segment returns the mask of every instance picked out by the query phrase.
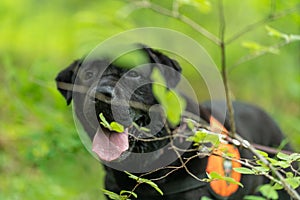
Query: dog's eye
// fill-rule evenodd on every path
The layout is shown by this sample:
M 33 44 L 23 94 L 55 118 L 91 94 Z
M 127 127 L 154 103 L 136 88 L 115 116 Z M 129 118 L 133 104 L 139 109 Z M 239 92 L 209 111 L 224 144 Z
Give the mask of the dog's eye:
M 85 71 L 84 78 L 86 80 L 87 80 L 91 79 L 94 75 L 95 74 L 91 71 L 87 71 L 86 73 Z
M 136 78 L 140 76 L 141 75 L 137 74 L 139 73 L 133 70 L 129 71 L 126 75 L 129 77 Z

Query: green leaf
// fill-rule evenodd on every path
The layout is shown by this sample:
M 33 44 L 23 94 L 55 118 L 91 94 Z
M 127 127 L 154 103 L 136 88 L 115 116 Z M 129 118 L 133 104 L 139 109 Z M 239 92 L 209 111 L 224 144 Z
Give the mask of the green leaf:
M 190 130 L 192 130 L 196 127 L 195 126 L 192 120 L 188 119 L 186 119 L 187 125 Z
M 124 132 L 124 126 L 120 124 L 117 122 L 112 122 L 109 124 L 106 120 L 103 114 L 104 113 L 100 113 L 99 115 L 101 122 L 99 123 L 103 125 L 103 126 L 111 131 L 114 131 L 120 133 Z
M 256 171 L 254 172 L 261 173 L 262 173 L 270 171 L 270 169 L 268 167 L 264 166 L 259 166 L 252 168 Z
M 290 156 L 291 161 L 300 161 L 300 154 L 298 153 L 292 153 Z
M 100 112 L 99 116 L 101 121 L 100 124 L 101 124 L 106 128 L 111 129 L 110 126 L 110 125 L 106 120 L 102 112 L 101 114 Z
M 274 166 L 278 166 L 285 169 L 286 168 L 290 167 L 290 163 L 286 161 L 279 161 L 275 163 L 273 163 Z
M 273 165 L 277 165 L 277 164 L 279 161 L 272 158 L 267 157 L 267 160 Z
M 160 69 L 154 68 L 151 77 L 154 82 L 152 85 L 153 94 L 164 109 L 165 110 L 167 119 L 171 126 L 175 126 L 179 124 L 183 110 L 185 110 L 186 104 L 185 100 L 178 94 L 174 90 L 170 89 L 167 89 L 166 86 L 165 81 L 159 70 Z
M 291 185 L 292 188 L 295 189 L 299 187 L 300 185 L 300 177 L 289 177 L 285 179 L 286 182 Z
M 265 47 L 260 44 L 256 43 L 258 42 L 249 41 L 245 41 L 247 42 L 243 42 L 242 45 L 244 47 L 252 51 L 259 51 L 264 49 Z
M 281 32 L 269 26 L 267 26 L 265 27 L 268 33 L 268 35 L 272 36 L 273 37 L 281 38 L 287 40 L 288 40 L 289 36 L 288 35 Z
M 290 156 L 284 153 L 280 152 L 276 155 L 278 157 L 276 158 L 280 158 L 279 159 L 287 161 L 290 160 Z
M 119 194 L 117 194 L 113 192 L 103 189 L 102 188 L 103 193 L 109 197 L 110 199 L 115 200 L 122 200 L 122 199 Z
M 223 180 L 227 182 L 228 183 L 236 184 L 242 187 L 244 186 L 241 184 L 241 183 L 230 177 L 223 176 L 219 174 L 216 172 L 212 172 L 208 175 L 210 176 L 208 176 L 211 181 L 214 180 Z
M 287 172 L 286 175 L 287 178 L 290 178 L 294 177 L 294 174 L 291 172 Z
M 160 69 L 154 68 L 151 75 L 151 79 L 155 82 L 152 85 L 152 90 L 154 95 L 159 102 L 163 105 L 167 104 L 166 100 L 166 96 L 167 90 L 165 81 L 159 70 Z
M 214 146 L 218 146 L 220 144 L 220 140 L 219 135 L 211 134 L 207 134 L 207 135 L 203 141 L 203 143 L 205 143 L 209 142 Z
M 269 184 L 266 184 L 261 186 L 260 185 L 259 190 L 262 194 L 262 195 L 268 199 L 278 199 L 278 194 L 276 190 Z
M 275 190 L 279 190 L 283 189 L 283 186 L 281 184 L 277 183 L 276 183 L 272 186 Z
M 156 184 L 150 180 L 146 179 L 139 179 L 140 184 L 141 183 L 145 183 L 149 185 L 154 188 L 157 192 L 159 192 L 160 195 L 163 195 L 163 193 L 161 189 L 156 185 L 158 184 Z
M 242 167 L 238 167 L 240 168 L 233 168 L 233 170 L 239 173 L 244 174 L 254 174 L 256 173 L 252 170 L 248 168 Z
M 120 195 L 124 196 L 123 195 L 125 194 L 127 196 L 132 195 L 133 197 L 137 198 L 137 194 L 132 191 L 122 190 L 120 193 Z M 129 195 L 127 195 L 127 194 L 128 194 Z
M 256 150 L 257 153 L 264 157 L 268 157 L 268 154 L 266 152 L 258 150 Z
M 156 185 L 153 181 L 143 178 L 141 178 L 130 173 L 126 171 L 125 172 L 129 177 L 130 178 L 135 180 L 139 183 L 144 183 L 150 185 L 152 187 L 158 192 L 162 195 L 163 195 L 163 193 L 157 185 L 157 183 Z
M 262 52 L 266 52 L 270 53 L 277 54 L 279 53 L 279 49 L 277 48 L 272 47 L 264 46 L 256 42 L 250 41 L 246 41 L 248 42 L 244 42 L 243 41 L 242 46 L 248 49 L 254 54 L 256 54 Z
M 200 131 L 196 131 L 194 135 L 187 138 L 187 141 L 198 143 L 203 143 L 203 141 L 207 135 L 208 133 Z
M 112 130 L 117 132 L 120 133 L 124 132 L 124 128 L 123 125 L 120 124 L 116 122 L 112 122 L 110 125 L 110 126 Z
M 248 195 L 244 197 L 243 200 L 266 200 L 266 198 L 252 195 Z
M 164 90 L 163 88 L 163 94 L 166 90 L 166 84 L 165 80 L 160 71 L 158 68 L 153 68 L 152 75 L 151 73 L 151 78 L 154 82 L 155 81 L 156 84 L 163 86 Z
M 272 158 L 267 158 L 268 162 L 269 160 L 270 162 L 273 166 L 278 166 L 283 168 L 287 168 L 290 167 L 290 162 L 283 160 L 281 160 L 279 161 Z M 281 158 L 289 160 L 289 156 L 287 154 L 287 158 L 284 154 L 280 153 L 280 155 L 278 152 L 277 156 L 281 157 Z
M 173 90 L 168 90 L 166 93 L 166 98 L 167 104 L 163 106 L 166 108 L 167 116 L 167 118 L 173 127 L 180 123 L 181 117 L 181 115 L 186 106 L 186 103 L 184 99 L 180 96 Z
M 187 141 L 189 141 L 197 143 L 197 144 L 210 143 L 215 146 L 218 146 L 216 145 L 220 144 L 220 140 L 219 136 L 215 134 L 211 134 L 206 132 L 200 131 L 196 131 L 196 133 L 194 135 L 187 138 Z
M 126 171 L 124 171 L 128 176 L 128 177 L 137 181 L 139 178 L 139 177 L 132 174 Z

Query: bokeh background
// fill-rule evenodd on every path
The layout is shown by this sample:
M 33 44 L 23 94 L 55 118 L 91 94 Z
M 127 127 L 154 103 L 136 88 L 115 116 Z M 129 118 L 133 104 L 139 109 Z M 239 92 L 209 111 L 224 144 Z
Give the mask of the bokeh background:
M 216 63 L 220 65 L 220 51 L 218 47 L 187 25 L 169 17 L 163 16 L 147 9 L 137 10 L 131 13 L 132 9 L 126 1 L 110 0 L 93 1 L 29 0 L 0 0 L 0 7 L 0 115 L 0 199 L 103 199 L 101 189 L 103 185 L 103 168 L 87 151 L 81 143 L 74 125 L 71 107 L 67 107 L 65 101 L 57 91 L 54 80 L 56 74 L 74 60 L 89 52 L 100 42 L 113 35 L 133 28 L 149 26 L 170 28 L 185 33 L 202 44 Z M 300 144 L 300 42 L 294 42 L 283 47 L 275 54 L 268 54 L 230 69 L 229 77 L 232 90 L 235 99 L 249 102 L 263 107 L 279 124 L 298 153 Z M 245 27 L 267 16 L 270 11 L 270 0 L 247 0 L 241 1 L 225 0 L 225 12 L 227 24 L 226 36 L 229 37 Z M 191 0 L 185 2 L 198 2 L 202 6 L 183 5 L 179 10 L 217 36 L 219 23 L 216 0 Z M 232 66 L 239 58 L 249 53 L 249 49 L 243 47 L 243 43 L 251 41 L 266 46 L 277 44 L 281 39 L 269 37 L 263 24 L 227 46 L 227 65 Z M 300 10 L 268 24 L 270 26 L 288 34 L 300 34 Z M 299 7 L 298 0 L 276 1 L 276 11 Z M 155 0 L 155 2 L 167 8 L 171 8 L 171 0 L 162 1 Z M 201 101 L 208 99 L 207 95 L 199 91 Z M 196 83 L 196 79 L 191 74 L 190 79 Z

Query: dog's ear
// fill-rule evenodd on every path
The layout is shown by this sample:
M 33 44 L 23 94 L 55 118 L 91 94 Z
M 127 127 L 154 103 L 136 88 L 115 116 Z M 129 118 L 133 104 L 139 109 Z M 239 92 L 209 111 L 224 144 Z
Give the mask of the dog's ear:
M 157 68 L 159 68 L 167 83 L 167 87 L 169 88 L 173 88 L 177 85 L 180 80 L 181 76 L 181 72 L 182 70 L 180 66 L 177 61 L 174 60 L 159 52 L 148 47 L 144 47 L 144 49 L 147 53 L 151 62 L 154 63 L 158 63 L 164 65 Z M 168 69 L 167 66 L 171 67 L 173 69 Z
M 62 86 L 69 84 L 74 84 L 78 70 L 80 66 L 82 61 L 80 60 L 75 60 L 74 62 L 70 64 L 67 68 L 61 71 L 57 76 L 55 80 L 56 80 L 56 82 L 57 88 L 64 97 L 66 100 L 68 106 L 71 103 L 72 99 L 72 87 L 67 88 Z

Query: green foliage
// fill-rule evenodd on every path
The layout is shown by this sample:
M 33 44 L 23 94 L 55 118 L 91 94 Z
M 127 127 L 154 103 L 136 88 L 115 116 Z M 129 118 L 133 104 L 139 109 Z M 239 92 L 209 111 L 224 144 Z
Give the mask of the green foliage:
M 220 139 L 218 134 L 209 133 L 209 132 L 200 131 L 196 131 L 194 135 L 187 138 L 187 141 L 190 141 L 195 143 L 195 145 L 198 145 L 206 143 L 210 143 L 214 146 L 218 146 L 220 143 Z
M 132 196 L 134 197 L 137 198 L 137 194 L 131 191 L 122 190 L 120 193 L 121 194 L 117 194 L 113 192 L 103 189 L 102 188 L 103 193 L 109 197 L 110 199 L 115 200 L 131 200 L 127 197 Z
M 269 46 L 265 46 L 256 42 L 250 41 L 246 41 L 248 42 L 243 42 L 242 45 L 244 47 L 248 49 L 249 49 L 252 54 L 258 54 L 262 52 L 266 52 L 274 54 L 279 54 L 279 50 L 280 49 Z
M 259 193 L 260 191 L 262 195 L 268 199 L 278 199 L 278 194 L 276 190 L 269 184 L 265 184 L 265 185 L 260 186 L 258 190 L 259 190 Z
M 272 185 L 268 184 L 267 184 L 260 186 L 258 189 L 258 190 L 261 194 L 263 197 L 256 196 L 252 195 L 245 196 L 244 199 L 245 200 L 262 200 L 271 199 L 275 200 L 278 199 L 278 194 L 277 192 Z
M 234 171 L 238 172 L 242 174 L 255 174 L 255 171 L 251 169 L 243 167 L 239 167 L 241 168 L 234 168 L 233 167 Z
M 277 153 L 276 157 L 279 159 L 270 158 L 268 154 L 262 151 L 256 151 L 260 154 L 266 158 L 270 163 L 272 165 L 278 169 L 285 169 L 291 167 L 292 162 L 299 162 L 299 157 L 300 155 L 298 153 L 294 153 L 290 155 L 281 152 Z M 277 180 L 275 183 L 271 184 L 266 184 L 259 187 L 258 190 L 265 198 L 253 196 L 251 195 L 245 197 L 244 199 L 250 200 L 263 199 L 278 199 L 278 195 L 276 190 L 282 190 L 283 186 L 281 181 L 276 179 Z M 260 166 L 255 166 L 251 169 L 246 167 L 234 168 L 235 171 L 240 173 L 243 174 L 248 174 L 259 175 L 269 173 L 270 171 L 269 167 L 268 167 L 260 161 L 257 160 L 256 163 Z M 284 181 L 288 184 L 294 189 L 298 188 L 300 185 L 300 178 L 298 175 L 291 172 L 285 172 L 285 176 Z
M 103 114 L 104 113 L 100 113 L 99 116 L 100 120 L 101 120 L 100 124 L 104 125 L 103 126 L 111 131 L 114 131 L 120 133 L 124 132 L 124 128 L 123 125 L 119 124 L 120 123 L 114 122 L 108 123 Z
M 131 200 L 129 199 L 132 195 L 135 199 L 136 198 L 138 197 L 136 193 L 135 193 L 133 188 L 133 191 L 122 190 L 120 193 L 121 194 L 114 193 L 114 192 L 103 189 L 102 190 L 106 196 L 107 195 L 110 199 L 117 200 Z M 128 176 L 130 178 L 136 181 L 137 183 L 136 188 L 141 184 L 147 184 L 154 188 L 160 195 L 163 195 L 163 193 L 160 189 L 153 181 L 143 178 L 141 178 L 130 173 L 126 171 L 125 172 Z
M 273 37 L 283 39 L 287 42 L 291 42 L 300 41 L 300 35 L 288 34 L 283 33 L 269 26 L 266 26 L 266 31 L 267 29 L 268 35 L 269 35 Z
M 271 37 L 282 38 L 286 40 L 287 40 L 288 36 L 285 34 L 269 26 L 267 26 L 265 27 L 268 33 L 268 35 L 273 36 Z
M 129 195 L 134 197 L 137 198 L 137 194 L 131 191 L 122 190 L 120 193 L 120 195 L 122 195 L 129 194 L 126 196 L 130 196 Z
M 243 186 L 241 183 L 230 177 L 223 176 L 219 174 L 216 172 L 212 172 L 209 174 L 207 174 L 208 178 L 207 181 L 209 182 L 215 180 L 223 180 L 227 182 L 227 183 L 236 184 L 240 186 L 240 187 L 244 187 Z
M 137 181 L 137 183 L 141 184 L 144 183 L 149 185 L 155 189 L 160 195 L 163 195 L 163 193 L 159 187 L 152 181 L 147 179 L 138 177 L 130 173 L 125 171 L 125 173 L 129 175 L 129 178 L 133 179 Z
M 175 90 L 166 88 L 166 84 L 164 79 L 159 70 L 160 69 L 154 68 L 151 77 L 154 82 L 152 85 L 153 94 L 157 99 L 164 109 L 166 113 L 166 116 L 168 121 L 172 126 L 176 126 L 180 123 L 181 115 L 184 110 L 186 106 L 186 102 L 185 101 Z
M 127 198 L 126 194 L 125 196 L 122 196 L 113 192 L 103 189 L 102 190 L 106 196 L 107 195 L 110 199 L 117 200 L 126 200 Z

